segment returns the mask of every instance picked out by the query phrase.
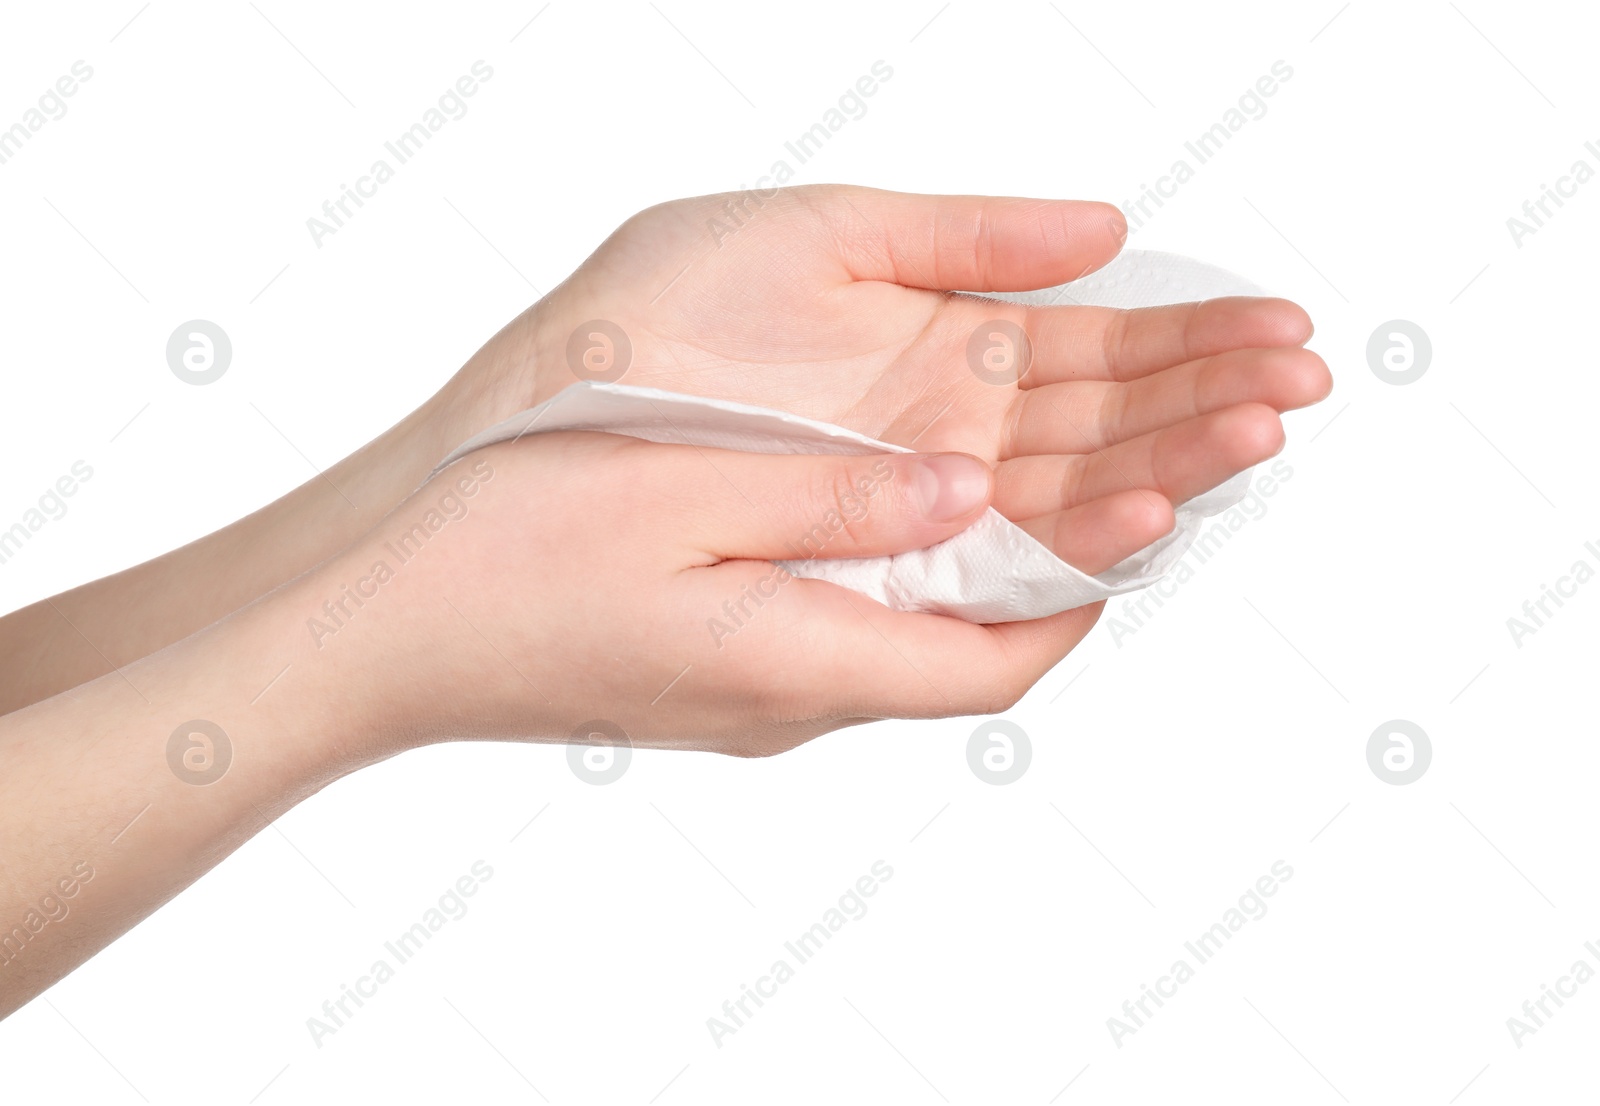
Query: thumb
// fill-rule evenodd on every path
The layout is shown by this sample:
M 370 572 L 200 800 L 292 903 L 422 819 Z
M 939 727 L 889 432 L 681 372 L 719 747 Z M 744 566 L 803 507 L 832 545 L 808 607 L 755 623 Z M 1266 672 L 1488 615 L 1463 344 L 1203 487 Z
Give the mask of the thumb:
M 931 290 L 1022 291 L 1044 288 L 1080 278 L 1115 258 L 1127 236 L 1127 221 L 1119 209 L 1107 203 L 1001 197 L 904 194 L 849 186 L 817 186 L 811 207 L 826 214 L 832 228 L 830 240 L 847 245 L 840 257 L 853 281 L 882 281 Z
M 993 485 L 991 468 L 978 458 L 963 453 L 885 454 L 856 457 L 740 454 L 732 465 L 718 465 L 742 496 L 718 496 L 714 501 L 725 506 L 705 521 L 704 550 L 723 559 L 791 560 L 880 556 L 923 548 L 955 535 L 975 521 L 989 504 Z

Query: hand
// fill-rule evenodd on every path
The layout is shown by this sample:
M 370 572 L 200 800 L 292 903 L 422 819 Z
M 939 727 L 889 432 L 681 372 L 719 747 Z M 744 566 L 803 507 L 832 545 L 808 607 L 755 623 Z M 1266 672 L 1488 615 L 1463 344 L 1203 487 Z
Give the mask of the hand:
M 995 712 L 1007 708 L 1084 636 L 1100 612 L 1098 605 L 1031 622 L 980 627 L 951 617 L 896 612 L 830 583 L 793 577 L 770 561 L 794 558 L 802 535 L 826 534 L 813 548 L 828 558 L 883 555 L 933 545 L 968 526 L 990 502 L 989 466 L 963 454 L 795 458 L 653 444 L 600 433 L 545 434 L 480 450 L 452 465 L 389 516 L 361 546 L 301 582 L 289 593 L 317 639 L 302 667 L 347 665 L 373 716 L 365 728 L 396 748 L 448 737 L 573 741 L 576 727 L 598 718 L 619 725 L 633 743 L 767 756 L 840 726 L 882 717 L 926 717 Z M 1126 490 L 1037 523 L 1036 537 L 1059 527 L 1065 559 L 1086 572 L 1099 572 L 1171 529 L 1172 511 L 1160 497 Z M 347 589 L 375 593 L 340 627 L 316 612 L 318 603 Z M 432 510 L 441 521 L 433 536 L 405 539 Z M 393 578 L 359 586 L 383 562 Z
M 960 530 L 990 501 L 1079 569 L 1096 574 L 1170 530 L 1171 506 L 1279 448 L 1278 413 L 1327 393 L 1326 366 L 1300 348 L 1310 324 L 1293 304 L 1236 299 L 1142 312 L 1000 306 L 937 291 L 1028 289 L 1076 278 L 1116 252 L 1121 219 L 1102 205 L 917 197 L 827 187 L 777 193 L 714 253 L 691 256 L 719 198 L 666 204 L 630 220 L 571 279 L 490 342 L 437 397 L 376 442 L 251 518 L 146 565 L 8 616 L 0 630 L 0 712 L 0 746 L 14 771 L 0 780 L 0 836 L 30 842 L 4 875 L 17 888 L 48 886 L 82 862 L 95 870 L 67 928 L 49 926 L 6 971 L 0 1017 L 106 944 L 298 800 L 346 772 L 417 743 L 449 737 L 583 740 L 597 718 L 620 726 L 633 742 L 763 756 L 856 721 L 1004 711 L 1084 636 L 1100 605 L 1029 622 L 984 627 L 941 616 L 895 612 L 827 583 L 775 574 L 790 541 L 837 517 L 824 556 L 864 556 L 923 547 Z M 567 385 L 566 342 L 578 325 L 599 318 L 623 326 L 635 347 L 627 381 L 783 407 L 930 452 L 961 451 L 998 464 L 992 479 L 927 478 L 914 457 L 775 457 L 641 443 L 597 434 L 544 435 L 479 451 L 405 497 L 445 449 Z M 971 329 L 996 317 L 1023 325 L 1037 354 L 1020 387 L 981 383 L 964 360 Z M 223 781 L 197 789 L 160 755 L 184 718 L 220 724 L 235 750 Z M 961 484 L 980 494 L 929 509 Z M 368 518 L 400 502 L 370 533 Z
M 1066 537 L 1047 522 L 1100 496 L 1139 488 L 1158 501 L 1182 502 L 1278 451 L 1284 439 L 1278 413 L 1326 396 L 1331 380 L 1320 358 L 1300 348 L 1311 328 L 1302 310 L 1282 300 L 1239 298 L 1133 312 L 1073 306 L 1026 308 L 945 293 L 936 289 L 1013 290 L 1047 286 L 1081 276 L 1117 253 L 1124 225 L 1114 207 L 1091 203 L 908 195 L 834 186 L 776 191 L 732 219 L 741 197 L 706 197 L 663 204 L 631 218 L 569 280 L 491 339 L 441 391 L 389 432 L 263 510 L 185 548 L 0 619 L 0 712 L 19 708 L 158 650 L 216 620 L 348 546 L 421 482 L 442 455 L 480 430 L 555 393 L 577 379 L 567 361 L 567 340 L 585 323 L 604 318 L 625 329 L 633 348 L 624 382 L 781 407 L 926 451 L 958 450 L 996 462 L 994 506 L 1061 554 Z M 966 343 L 975 328 L 996 318 L 1016 322 L 1030 334 L 1035 360 L 1018 385 L 984 384 L 967 365 Z
M 987 627 L 935 615 L 898 613 L 827 582 L 784 577 L 770 561 L 807 536 L 825 557 L 877 555 L 926 546 L 964 529 L 991 499 L 991 480 L 985 464 L 964 456 L 785 457 L 658 445 L 597 433 L 548 433 L 471 453 L 424 485 L 356 545 L 181 641 L 64 693 L 0 716 L 0 839 L 27 843 L 0 856 L 0 876 L 33 903 L 74 877 L 71 926 L 51 924 L 0 950 L 0 1019 L 127 930 L 293 805 L 343 775 L 421 743 L 455 737 L 586 742 L 618 725 L 631 743 L 753 756 L 777 753 L 831 729 L 887 715 L 918 717 L 1003 711 L 1085 634 L 1099 612 L 1090 606 L 1038 621 Z M 1065 557 L 1084 571 L 1098 572 L 1169 529 L 1172 512 L 1156 496 L 1123 491 L 1062 515 Z M 200 723 L 225 735 L 200 765 L 173 756 Z
M 596 319 L 624 331 L 632 350 L 621 382 L 778 407 L 919 449 L 964 451 L 997 463 L 997 509 L 1018 522 L 1071 508 L 1113 491 L 1139 487 L 1180 503 L 1277 452 L 1284 440 L 1278 413 L 1325 398 L 1332 380 L 1320 357 L 1299 347 L 1312 333 L 1305 312 L 1286 300 L 1238 298 L 1135 311 L 1073 306 L 1030 308 L 948 293 L 941 290 L 1012 291 L 1046 287 L 1081 277 L 1116 256 L 1126 225 L 1114 206 L 1085 202 L 909 195 L 835 185 L 678 200 L 629 218 L 568 280 L 490 341 L 452 383 L 461 396 L 449 406 L 480 428 L 541 401 L 582 377 L 569 362 L 568 339 Z M 1033 345 L 1033 367 L 1016 385 L 985 384 L 967 365 L 967 341 L 976 328 L 998 318 L 1023 326 Z

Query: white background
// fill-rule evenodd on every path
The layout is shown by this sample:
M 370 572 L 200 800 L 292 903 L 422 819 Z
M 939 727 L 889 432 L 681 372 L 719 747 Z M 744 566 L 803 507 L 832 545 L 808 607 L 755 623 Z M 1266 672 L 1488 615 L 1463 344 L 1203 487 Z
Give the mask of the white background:
M 1032 766 L 1009 787 L 981 782 L 966 764 L 973 719 L 850 729 L 766 762 L 643 751 L 611 786 L 579 782 L 559 746 L 450 746 L 413 753 L 339 783 L 305 804 L 0 1028 L 0 1093 L 8 1100 L 245 1103 L 469 1099 L 566 1102 L 1155 1102 L 1160 1101 L 1517 1103 L 1592 1095 L 1600 982 L 1590 983 L 1517 1048 L 1506 1023 L 1600 938 L 1592 682 L 1600 586 L 1585 588 L 1518 648 L 1506 622 L 1600 538 L 1592 497 L 1595 385 L 1593 258 L 1600 182 L 1589 183 L 1520 247 L 1505 222 L 1600 140 L 1593 42 L 1574 5 L 956 3 L 755 5 L 520 3 L 351 8 L 285 1 L 128 3 L 8 6 L 0 26 L 0 125 L 10 125 L 80 58 L 95 75 L 0 173 L 4 363 L 0 522 L 12 523 L 77 459 L 95 469 L 69 509 L 0 569 L 0 605 L 9 610 L 195 539 L 280 495 L 392 424 L 633 211 L 661 200 L 750 185 L 878 59 L 894 69 L 868 108 L 795 177 L 922 191 L 1134 199 L 1280 59 L 1293 78 L 1132 240 L 1213 261 L 1306 304 L 1337 385 L 1328 403 L 1287 417 L 1292 480 L 1140 630 L 1116 643 L 1104 625 L 1008 716 L 1032 736 Z M 435 140 L 320 250 L 304 224 L 480 58 L 495 75 Z M 470 906 L 319 1049 L 305 1024 L 478 859 L 495 871 Z M 894 877 L 720 1050 L 705 1025 L 880 858 Z M 1294 876 L 1145 1026 L 1116 1044 L 1106 1024 L 1279 859 Z M 234 365 L 211 387 L 181 384 L 164 363 L 167 335 L 191 318 L 215 319 L 233 338 Z M 1435 352 L 1422 380 L 1394 387 L 1367 367 L 1367 337 L 1397 317 L 1425 327 Z M 1398 717 L 1430 735 L 1432 766 L 1408 787 L 1382 781 L 1366 763 L 1368 735 Z

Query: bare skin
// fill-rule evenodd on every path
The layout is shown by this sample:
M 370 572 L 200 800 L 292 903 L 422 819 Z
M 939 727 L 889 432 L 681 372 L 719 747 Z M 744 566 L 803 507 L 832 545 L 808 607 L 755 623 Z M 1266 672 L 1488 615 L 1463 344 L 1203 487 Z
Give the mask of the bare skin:
M 853 487 L 874 489 L 824 555 L 857 557 L 923 547 L 960 531 L 992 503 L 1081 570 L 1098 573 L 1171 529 L 1171 507 L 1281 448 L 1279 412 L 1321 399 L 1330 385 L 1302 311 L 1280 300 L 1228 300 L 1143 312 L 999 306 L 928 289 L 1018 290 L 1072 279 L 1116 253 L 1121 220 L 1104 205 L 930 197 L 823 188 L 778 193 L 719 249 L 704 228 L 723 198 L 677 201 L 631 219 L 566 283 L 488 342 L 434 399 L 362 451 L 264 510 L 167 556 L 0 619 L 0 874 L 12 892 L 0 921 L 0 1017 L 17 1008 L 165 902 L 280 814 L 341 775 L 418 745 L 452 739 L 571 741 L 580 722 L 607 718 L 641 745 L 767 756 L 841 727 L 880 717 L 937 717 L 1005 710 L 1085 636 L 1100 607 L 999 627 L 897 612 L 823 582 L 791 579 L 732 638 L 714 638 L 706 623 Z M 626 381 L 785 407 L 924 450 L 890 458 L 779 458 L 640 443 L 598 434 L 549 434 L 476 451 L 417 489 L 435 462 L 460 440 L 572 382 L 564 348 L 573 329 L 595 318 L 617 323 L 634 345 Z M 1037 357 L 1019 387 L 980 382 L 964 357 L 971 328 L 998 317 L 1026 327 Z M 396 537 L 431 510 L 448 518 L 421 552 L 370 584 Z M 353 586 L 373 593 L 333 634 L 316 631 L 318 615 Z M 195 719 L 220 726 L 227 743 L 193 737 Z
M 1115 208 L 1100 203 L 911 195 L 821 185 L 744 201 L 745 225 L 718 245 L 707 221 L 725 221 L 737 195 L 680 200 L 643 211 L 619 228 L 572 277 L 489 340 L 433 398 L 371 444 L 262 510 L 182 549 L 0 618 L 0 713 L 55 694 L 181 639 L 345 548 L 416 487 L 437 461 L 463 440 L 574 382 L 565 347 L 574 329 L 591 319 L 609 319 L 629 334 L 634 352 L 624 382 L 785 408 L 924 450 L 960 450 L 996 463 L 997 508 L 1017 522 L 1044 520 L 1086 497 L 1140 486 L 1179 503 L 1282 447 L 1279 413 L 1325 398 L 1332 380 L 1320 357 L 1300 347 L 1312 333 L 1306 313 L 1286 300 L 1241 298 L 1131 312 L 1072 306 L 1026 309 L 929 289 L 1004 291 L 1044 287 L 1081 276 L 1116 255 L 1125 225 Z M 1016 386 L 983 384 L 968 368 L 965 344 L 974 327 L 998 317 L 1020 323 L 1034 344 L 1034 367 Z

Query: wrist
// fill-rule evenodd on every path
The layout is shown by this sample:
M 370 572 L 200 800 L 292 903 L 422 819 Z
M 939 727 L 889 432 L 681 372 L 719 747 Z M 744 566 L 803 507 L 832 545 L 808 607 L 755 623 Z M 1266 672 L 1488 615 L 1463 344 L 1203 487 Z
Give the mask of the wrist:
M 237 767 L 254 771 L 257 801 L 282 797 L 280 812 L 335 779 L 399 750 L 384 746 L 384 718 L 373 699 L 373 681 L 364 675 L 357 657 L 318 647 L 306 624 L 324 587 L 324 566 L 316 568 L 152 658 L 178 674 L 163 692 L 160 705 L 175 716 L 174 725 L 197 715 L 216 724 L 230 736 Z
M 446 448 L 446 452 L 491 425 L 538 404 L 576 379 L 564 367 L 566 334 L 556 335 L 552 322 L 554 292 L 514 318 L 480 347 L 435 396 L 455 437 Z M 562 372 L 552 374 L 547 368 L 552 365 L 562 366 Z
M 477 567 L 471 554 L 473 517 L 496 491 L 492 449 L 463 459 L 403 501 L 355 543 L 238 615 L 229 629 L 270 660 L 266 679 L 287 668 L 281 683 L 297 702 L 336 704 L 337 712 L 304 749 L 315 770 L 340 774 L 413 747 L 445 739 L 499 736 L 489 704 L 505 697 L 504 681 L 518 679 L 474 625 L 484 621 L 472 602 Z M 532 617 L 531 596 L 522 593 L 517 602 Z

